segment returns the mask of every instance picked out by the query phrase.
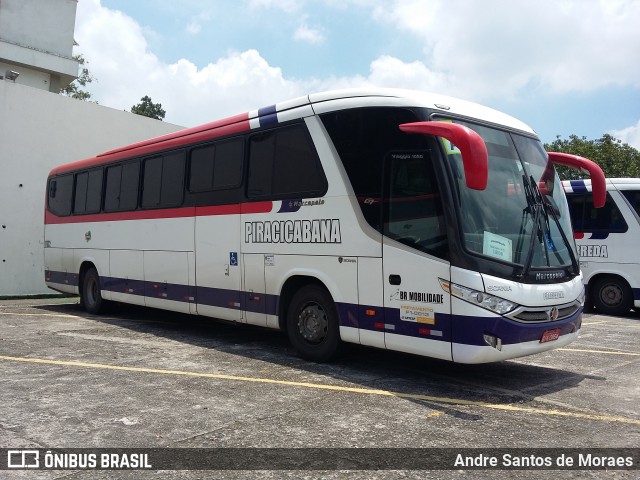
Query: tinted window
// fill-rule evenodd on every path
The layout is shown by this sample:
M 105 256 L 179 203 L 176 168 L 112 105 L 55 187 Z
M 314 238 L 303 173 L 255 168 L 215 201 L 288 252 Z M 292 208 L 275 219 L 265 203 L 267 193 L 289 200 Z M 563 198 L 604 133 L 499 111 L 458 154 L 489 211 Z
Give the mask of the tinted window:
M 182 203 L 184 186 L 184 154 L 182 151 L 145 160 L 144 167 L 142 208 L 153 208 L 177 206 Z
M 374 228 L 381 230 L 381 214 L 380 210 L 383 184 L 383 164 L 386 156 L 390 151 L 405 150 L 426 150 L 428 145 L 426 136 L 403 133 L 398 127 L 402 123 L 414 122 L 419 120 L 412 110 L 397 108 L 375 108 L 347 109 L 346 110 L 324 114 L 322 120 L 341 159 L 365 218 Z
M 105 211 L 112 211 L 133 210 L 137 208 L 139 172 L 139 162 L 109 167 L 107 170 L 107 174 L 105 190 Z
M 201 192 L 233 188 L 241 184 L 244 147 L 244 139 L 237 139 L 195 149 L 191 152 L 189 188 L 191 192 Z
M 74 201 L 74 213 L 84 213 L 86 206 L 86 197 L 88 185 L 88 173 L 84 172 L 86 173 L 77 174 L 76 179 Z
M 448 247 L 445 222 L 441 198 L 438 188 L 430 151 L 391 152 L 388 157 L 384 203 L 384 215 L 383 234 L 404 244 L 438 257 L 448 258 Z
M 115 166 L 107 168 L 105 191 L 105 206 L 104 204 L 105 211 L 113 211 L 119 209 L 120 191 L 121 182 L 122 166 Z
M 145 160 L 144 167 L 143 194 L 142 199 L 142 207 L 147 208 L 155 208 L 160 206 L 160 197 L 162 174 L 162 167 L 163 157 L 158 157 L 156 158 Z
M 50 211 L 57 215 L 62 216 L 70 215 L 72 205 L 73 183 L 73 175 L 69 174 L 53 178 L 49 181 L 48 198 L 48 203 Z
M 134 163 L 130 163 L 122 165 L 122 172 L 120 192 L 120 210 L 133 210 L 137 208 L 138 204 L 138 191 L 139 185 L 140 165 L 139 161 Z
M 326 190 L 326 181 L 317 156 L 315 149 L 304 125 L 294 125 L 254 135 L 250 138 L 249 161 L 248 198 L 274 198 L 299 197 L 303 198 L 323 195 Z
M 74 213 L 78 214 L 93 213 L 99 212 L 101 207 L 103 170 L 99 169 L 80 173 L 76 175 L 75 195 L 74 206 Z
M 575 232 L 596 232 L 619 233 L 626 232 L 628 227 L 622 215 L 608 193 L 604 208 L 594 208 L 591 193 L 586 194 L 568 194 L 567 197 L 569 205 L 573 229 Z
M 101 210 L 102 189 L 103 171 L 101 168 L 100 170 L 89 171 L 88 189 L 87 192 L 86 209 L 86 213 L 95 213 Z
M 635 210 L 636 214 L 640 216 L 640 190 L 626 190 L 621 192 L 632 207 Z

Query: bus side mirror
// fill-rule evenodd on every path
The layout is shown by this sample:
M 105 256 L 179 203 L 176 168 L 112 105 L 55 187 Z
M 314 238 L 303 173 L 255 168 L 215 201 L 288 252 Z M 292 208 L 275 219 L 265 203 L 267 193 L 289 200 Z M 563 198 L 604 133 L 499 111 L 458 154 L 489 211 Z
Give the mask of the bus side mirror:
M 580 171 L 589 174 L 591 180 L 593 204 L 595 208 L 602 208 L 606 202 L 606 182 L 604 174 L 601 168 L 594 162 L 586 158 L 579 156 L 570 154 L 554 152 L 547 152 L 550 161 L 556 164 L 563 165 Z
M 450 122 L 432 121 L 401 124 L 399 129 L 408 133 L 418 133 L 426 135 L 434 135 L 444 138 L 449 141 L 459 149 L 462 157 L 465 179 L 466 184 L 468 188 L 476 190 L 483 190 L 487 187 L 488 173 L 488 155 L 486 146 L 482 138 L 476 132 L 465 126 Z

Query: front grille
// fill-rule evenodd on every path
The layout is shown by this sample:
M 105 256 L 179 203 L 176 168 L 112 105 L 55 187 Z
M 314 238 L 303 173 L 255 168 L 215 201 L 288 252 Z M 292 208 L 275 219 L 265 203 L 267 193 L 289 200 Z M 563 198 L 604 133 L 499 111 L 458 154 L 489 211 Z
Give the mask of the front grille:
M 552 307 L 550 306 L 537 308 L 521 307 L 510 314 L 506 316 L 520 322 L 530 323 L 543 322 L 549 322 L 549 312 Z M 557 306 L 558 310 L 558 318 L 554 321 L 560 321 L 574 315 L 581 307 L 581 303 L 576 301 L 570 304 L 566 304 Z

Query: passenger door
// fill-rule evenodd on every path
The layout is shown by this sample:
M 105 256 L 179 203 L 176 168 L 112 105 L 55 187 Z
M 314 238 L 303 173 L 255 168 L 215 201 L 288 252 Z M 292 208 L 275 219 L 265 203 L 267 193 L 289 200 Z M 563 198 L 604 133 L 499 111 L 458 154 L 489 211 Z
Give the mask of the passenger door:
M 448 260 L 448 246 L 441 198 L 429 151 L 399 151 L 388 154 L 385 163 L 385 186 L 383 206 L 383 264 L 385 319 L 385 342 L 386 348 L 451 360 L 451 304 L 449 295 L 442 289 L 440 282 L 450 280 L 450 264 Z

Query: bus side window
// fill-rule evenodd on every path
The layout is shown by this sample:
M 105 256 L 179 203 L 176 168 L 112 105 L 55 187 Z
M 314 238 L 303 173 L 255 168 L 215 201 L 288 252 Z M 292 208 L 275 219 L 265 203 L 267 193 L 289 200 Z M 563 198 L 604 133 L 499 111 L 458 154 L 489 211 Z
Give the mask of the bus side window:
M 228 141 L 224 141 L 191 150 L 190 162 L 189 191 L 197 193 L 234 188 L 240 186 L 242 179 L 242 173 L 244 149 L 244 138 L 239 138 Z
M 591 199 L 591 194 L 567 194 L 572 220 L 573 231 L 591 233 L 599 232 L 616 233 L 623 233 L 628 230 L 628 226 L 617 206 L 608 193 L 604 208 L 594 208 Z
M 98 213 L 101 209 L 103 169 L 95 169 L 90 171 L 78 173 L 76 177 L 74 208 L 74 214 L 79 214 Z
M 364 108 L 349 109 L 323 114 L 321 118 L 344 167 L 364 218 L 370 226 L 379 232 L 382 232 L 382 210 L 383 166 L 386 155 L 391 151 L 402 150 L 423 150 L 429 146 L 424 135 L 406 134 L 397 127 L 401 124 L 418 121 L 417 114 L 409 109 L 392 107 L 362 107 Z
M 250 139 L 249 152 L 249 171 L 247 193 L 248 199 L 277 198 L 305 198 L 322 196 L 326 192 L 327 183 L 314 146 L 304 124 L 297 124 L 253 135 Z
M 640 217 L 640 190 L 622 190 L 621 192 L 638 216 Z
M 183 202 L 184 188 L 185 155 L 184 151 L 178 151 L 145 160 L 144 165 L 142 203 L 142 208 L 163 208 L 180 206 Z
M 120 165 L 113 166 L 107 168 L 105 190 L 104 211 L 118 211 L 133 210 L 137 209 L 138 197 L 139 169 L 139 162 L 133 162 Z
M 429 150 L 420 153 L 390 154 L 387 160 L 387 184 L 384 201 L 384 235 L 424 252 L 444 259 L 448 259 L 448 247 L 442 202 L 436 181 L 436 177 Z
M 572 225 L 574 231 L 580 232 L 584 232 L 584 210 L 585 196 L 580 194 L 567 194 L 567 198 L 568 202 Z
M 48 202 L 49 210 L 56 215 L 61 216 L 67 216 L 71 214 L 72 205 L 73 183 L 73 175 L 71 174 L 61 176 L 52 178 L 49 182 L 49 189 Z

